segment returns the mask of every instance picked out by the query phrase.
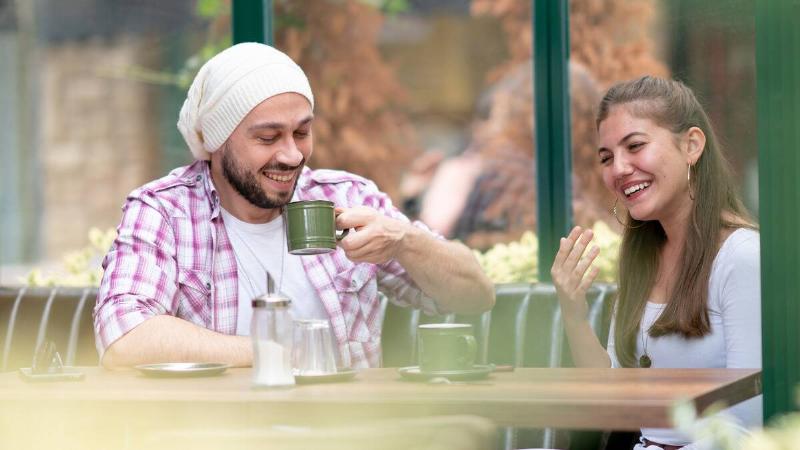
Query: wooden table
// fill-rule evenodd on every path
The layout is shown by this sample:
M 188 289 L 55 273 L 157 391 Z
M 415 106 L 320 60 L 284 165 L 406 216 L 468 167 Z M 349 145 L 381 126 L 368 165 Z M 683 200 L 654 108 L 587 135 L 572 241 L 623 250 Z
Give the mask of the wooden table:
M 301 385 L 289 389 L 255 390 L 250 386 L 251 369 L 231 369 L 217 377 L 171 379 L 146 377 L 133 370 L 109 372 L 99 368 L 84 368 L 87 377 L 82 382 L 26 383 L 15 373 L 0 374 L 0 436 L 9 436 L 24 427 L 30 433 L 67 422 L 63 432 L 82 428 L 128 434 L 138 428 L 150 430 L 172 427 L 261 427 L 272 424 L 321 425 L 351 423 L 371 419 L 460 414 L 485 416 L 500 426 L 545 428 L 637 430 L 641 427 L 669 427 L 670 407 L 682 399 L 692 400 L 700 412 L 719 399 L 731 405 L 761 394 L 761 372 L 753 369 L 517 369 L 512 372 L 495 372 L 486 380 L 461 384 L 432 384 L 403 381 L 395 369 L 371 369 L 360 372 L 353 381 L 333 384 Z

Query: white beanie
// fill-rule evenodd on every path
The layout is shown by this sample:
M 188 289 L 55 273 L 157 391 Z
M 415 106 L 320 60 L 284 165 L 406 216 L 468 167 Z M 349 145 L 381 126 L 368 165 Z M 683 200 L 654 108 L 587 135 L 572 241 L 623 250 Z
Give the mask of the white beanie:
M 300 94 L 307 98 L 313 110 L 314 100 L 308 80 L 301 68 L 286 54 L 268 45 L 257 43 L 240 43 L 228 48 L 216 55 L 204 64 L 195 77 L 180 112 L 177 126 L 196 159 L 209 160 L 211 153 L 219 149 L 243 119 L 252 109 L 268 98 L 283 93 L 292 92 Z

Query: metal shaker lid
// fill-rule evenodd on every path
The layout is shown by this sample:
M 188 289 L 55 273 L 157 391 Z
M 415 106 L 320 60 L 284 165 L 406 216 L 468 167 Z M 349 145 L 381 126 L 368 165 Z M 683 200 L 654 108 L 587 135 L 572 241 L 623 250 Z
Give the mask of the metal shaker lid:
M 252 307 L 259 307 L 276 308 L 287 307 L 291 304 L 291 300 L 287 297 L 275 295 L 271 296 L 268 294 L 266 294 L 255 298 L 252 301 Z
M 288 297 L 275 293 L 274 285 L 275 286 L 274 280 L 268 271 L 266 274 L 267 280 L 267 293 L 253 299 L 252 302 L 252 307 L 256 308 L 257 307 L 277 308 L 288 307 L 292 301 Z

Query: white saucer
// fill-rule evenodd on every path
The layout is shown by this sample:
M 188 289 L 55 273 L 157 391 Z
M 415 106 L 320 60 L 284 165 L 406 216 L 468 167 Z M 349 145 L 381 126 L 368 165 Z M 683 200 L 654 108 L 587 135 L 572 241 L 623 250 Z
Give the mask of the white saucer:
M 160 363 L 156 364 L 150 364 L 138 365 L 133 367 L 145 375 L 155 377 L 196 377 L 213 376 L 221 374 L 231 366 L 229 364 L 219 363 Z
M 337 373 L 317 375 L 294 375 L 296 383 L 299 384 L 327 383 L 348 381 L 354 378 L 357 372 L 354 370 L 348 368 L 346 369 L 338 369 Z
M 475 380 L 485 378 L 493 371 L 495 367 L 492 363 L 488 365 L 474 365 L 471 369 L 461 370 L 435 371 L 425 372 L 420 370 L 419 366 L 412 366 L 399 368 L 398 371 L 403 378 L 413 381 L 427 381 L 433 378 L 445 378 L 452 381 L 464 381 Z

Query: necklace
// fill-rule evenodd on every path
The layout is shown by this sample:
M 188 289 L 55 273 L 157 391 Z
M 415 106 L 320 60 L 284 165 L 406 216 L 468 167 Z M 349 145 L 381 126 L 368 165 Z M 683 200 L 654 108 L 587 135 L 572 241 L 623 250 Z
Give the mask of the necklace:
M 640 357 L 638 361 L 639 367 L 644 368 L 650 368 L 652 365 L 652 360 L 647 352 L 647 346 L 649 335 L 649 327 L 647 331 L 642 326 L 642 333 L 641 337 L 642 341 L 643 353 Z
M 275 293 L 273 279 L 267 268 L 263 264 L 256 254 L 256 253 L 235 227 L 231 227 L 235 235 L 248 251 L 252 257 L 264 271 L 266 275 L 266 293 L 271 295 Z M 281 213 L 281 234 L 280 265 L 280 272 L 278 281 L 277 292 L 279 295 L 283 295 L 281 292 L 284 275 L 284 256 L 287 251 L 286 247 L 285 218 Z M 252 299 L 264 292 L 259 293 L 259 289 L 256 288 L 256 284 L 248 273 L 238 254 L 234 250 L 234 255 L 238 268 L 237 272 L 242 274 L 247 282 L 250 288 Z
M 641 338 L 643 353 L 639 358 L 638 363 L 639 367 L 644 368 L 650 368 L 654 362 L 648 353 L 647 348 L 649 340 L 649 330 L 657 320 L 659 316 L 657 315 L 651 322 L 649 326 L 645 327 L 644 324 L 644 316 L 642 317 L 641 334 L 640 338 Z

